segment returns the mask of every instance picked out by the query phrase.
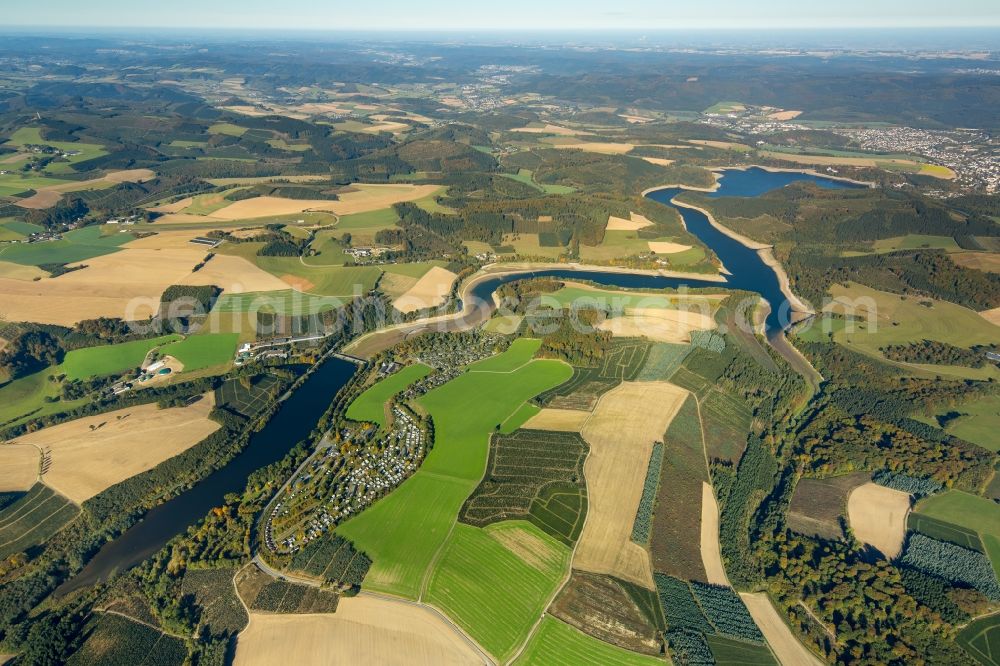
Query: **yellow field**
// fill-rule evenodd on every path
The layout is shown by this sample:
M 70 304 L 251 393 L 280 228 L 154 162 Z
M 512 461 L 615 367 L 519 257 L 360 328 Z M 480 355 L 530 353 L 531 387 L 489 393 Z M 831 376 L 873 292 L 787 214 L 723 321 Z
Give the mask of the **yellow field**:
M 962 266 L 986 272 L 996 273 L 1000 273 L 1000 253 L 974 252 L 959 252 L 948 255 L 954 262 Z
M 1000 307 L 981 312 L 980 315 L 988 322 L 997 326 L 1000 326 Z
M 217 254 L 199 272 L 192 272 L 193 267 L 204 259 L 210 249 L 187 242 L 187 238 L 195 236 L 198 232 L 167 232 L 129 242 L 118 252 L 88 259 L 84 262 L 85 268 L 58 277 L 30 281 L 31 267 L 10 277 L 0 272 L 0 309 L 8 320 L 55 324 L 71 326 L 78 321 L 104 316 L 132 320 L 145 319 L 158 309 L 160 296 L 166 287 L 175 284 L 214 284 L 229 292 L 285 290 L 289 285 L 242 258 Z
M 391 185 L 369 184 L 357 184 L 339 195 L 339 200 L 299 200 L 265 196 L 235 202 L 213 212 L 211 218 L 225 220 L 234 220 L 299 213 L 311 210 L 329 211 L 339 215 L 346 215 L 388 208 L 397 203 L 412 201 L 434 195 L 441 187 L 436 185 L 395 184 Z
M 750 146 L 741 143 L 710 140 L 689 140 L 688 143 L 701 146 L 710 147 L 722 150 L 732 150 L 740 152 L 746 152 L 751 150 Z
M 431 269 L 403 294 L 393 301 L 393 306 L 405 314 L 426 308 L 439 306 L 445 303 L 451 291 L 452 286 L 457 278 L 456 274 L 444 268 L 436 266 Z
M 645 161 L 652 164 L 660 166 L 669 166 L 674 164 L 675 160 L 668 159 L 664 158 L 648 157 L 640 157 Z
M 635 148 L 635 144 L 620 142 L 589 142 L 574 140 L 563 142 L 550 144 L 553 148 L 562 149 L 572 149 L 601 154 L 612 155 L 623 155 L 629 153 Z
M 81 503 L 113 485 L 147 470 L 193 446 L 218 429 L 221 425 L 207 418 L 214 404 L 214 393 L 209 393 L 192 405 L 183 408 L 159 409 L 156 404 L 140 405 L 56 425 L 16 438 L 15 443 L 35 446 L 51 461 L 42 479 L 48 485 L 73 501 Z
M 167 214 L 170 213 L 178 213 L 194 203 L 193 197 L 187 197 L 171 203 L 149 208 L 151 212 Z
M 717 585 L 730 586 L 723 564 L 719 539 L 720 517 L 718 504 L 712 486 L 703 480 L 702 489 L 701 532 L 700 545 L 702 560 L 706 573 L 708 582 Z
M 766 593 L 761 592 L 752 594 L 743 592 L 739 594 L 763 634 L 778 660 L 784 666 L 821 666 L 822 662 L 796 639 L 789 628 L 772 604 Z
M 716 322 L 709 312 L 701 312 L 696 309 L 681 310 L 652 307 L 650 308 L 628 308 L 623 315 L 609 318 L 598 324 L 596 328 L 611 332 L 614 337 L 644 337 L 654 341 L 678 343 L 690 342 L 690 333 L 695 330 L 708 330 L 716 328 Z
M 762 151 L 761 154 L 770 158 L 798 164 L 827 166 L 828 165 L 879 168 L 883 165 L 895 165 L 913 168 L 921 174 L 943 179 L 953 179 L 957 176 L 951 169 L 942 166 L 923 164 L 911 160 L 891 158 L 883 158 L 875 155 L 871 158 L 822 155 L 811 155 L 787 153 L 771 151 Z
M 786 110 L 788 111 L 783 111 L 771 113 L 767 117 L 773 120 L 784 121 L 792 120 L 800 116 L 804 112 L 797 110 Z
M 393 601 L 367 596 L 341 598 L 335 614 L 297 615 L 276 615 L 251 613 L 249 626 L 238 636 L 234 665 L 239 666 L 271 666 L 275 664 L 411 664 L 417 666 L 435 666 L 439 664 L 474 664 L 485 662 L 459 632 L 433 611 L 411 603 Z
M 692 249 L 693 246 L 670 242 L 654 241 L 648 241 L 649 250 L 657 254 L 669 254 L 681 252 Z
M 849 496 L 847 505 L 849 522 L 855 535 L 860 541 L 872 545 L 890 559 L 895 558 L 901 551 L 906 531 L 906 523 L 911 504 L 909 494 L 872 483 L 866 483 L 853 490 Z
M 645 549 L 631 541 L 632 521 L 638 508 L 653 442 L 662 441 L 664 433 L 688 394 L 685 390 L 666 382 L 624 382 L 601 397 L 593 414 L 583 428 L 582 435 L 591 447 L 584 469 L 588 490 L 588 514 L 574 557 L 573 568 L 599 573 L 607 573 L 654 590 L 650 558 Z
M 50 275 L 41 269 L 34 266 L 29 266 L 10 262 L 0 261 L 0 278 L 8 278 L 12 279 L 30 281 L 36 278 L 44 278 Z
M 33 446 L 25 444 L 2 444 L 0 448 L 0 492 L 28 491 L 38 479 L 40 468 L 40 451 Z
M 612 216 L 609 218 L 606 230 L 611 231 L 635 231 L 653 225 L 653 223 L 644 216 L 632 212 L 629 219 Z
M 590 416 L 590 412 L 570 409 L 545 408 L 529 419 L 522 427 L 528 429 L 570 432 L 579 432 Z
M 142 182 L 156 177 L 156 173 L 149 169 L 133 169 L 131 170 L 113 171 L 100 178 L 83 181 L 74 181 L 46 187 L 37 188 L 34 195 L 16 202 L 21 207 L 33 209 L 41 209 L 48 208 L 56 204 L 65 193 L 105 187 L 124 182 Z
M 548 134 L 560 136 L 567 136 L 588 135 L 592 133 L 549 124 L 547 124 L 543 127 L 531 127 L 517 128 L 510 131 L 516 132 L 540 134 Z

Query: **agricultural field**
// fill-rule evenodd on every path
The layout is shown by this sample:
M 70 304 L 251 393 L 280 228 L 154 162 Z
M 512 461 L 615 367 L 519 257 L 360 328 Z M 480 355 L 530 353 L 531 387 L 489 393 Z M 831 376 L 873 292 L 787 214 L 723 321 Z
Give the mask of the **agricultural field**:
M 677 387 L 665 382 L 624 382 L 601 397 L 594 412 L 581 433 L 591 449 L 584 468 L 588 491 L 588 517 L 574 556 L 574 568 L 600 573 L 605 573 L 651 588 L 652 575 L 646 550 L 631 541 L 632 523 L 626 518 L 637 515 L 647 467 L 634 461 L 649 461 L 655 441 L 660 441 L 688 395 Z
M 373 289 L 382 273 L 381 268 L 370 266 L 314 267 L 303 264 L 298 257 L 275 257 L 259 256 L 252 259 L 255 264 L 290 285 L 296 290 L 319 296 L 328 296 L 351 297 L 364 294 Z
M 568 186 L 537 183 L 534 179 L 534 174 L 532 170 L 526 169 L 520 169 L 517 174 L 501 173 L 500 175 L 530 186 L 546 194 L 560 194 L 562 195 L 575 193 L 576 189 Z
M 794 664 L 804 666 L 820 666 L 822 662 L 799 642 L 786 623 L 778 613 L 767 594 L 761 593 L 743 593 L 739 595 L 756 624 L 765 637 L 779 663 L 784 664 Z
M 564 432 L 579 432 L 590 417 L 590 413 L 585 411 L 566 409 L 544 408 L 535 412 L 522 426 L 527 429 L 542 430 Z
M 55 374 L 65 374 L 68 379 L 84 379 L 121 373 L 127 370 L 139 368 L 149 351 L 180 340 L 180 335 L 167 335 L 159 337 L 108 345 L 83 348 L 69 351 L 62 362 L 55 370 Z
M 816 536 L 829 540 L 842 539 L 844 535 L 841 525 L 841 519 L 846 516 L 848 497 L 854 489 L 870 481 L 870 475 L 862 472 L 821 479 L 803 478 L 798 481 L 791 499 L 787 515 L 788 524 L 791 529 L 802 534 Z
M 314 210 L 331 212 L 341 216 L 385 209 L 396 203 L 418 200 L 436 194 L 441 186 L 433 185 L 392 184 L 355 184 L 338 194 L 338 200 L 323 200 L 287 199 L 270 196 L 262 196 L 229 203 L 223 207 L 211 211 L 210 218 L 218 220 L 239 220 L 300 213 Z
M 23 492 L 30 490 L 37 480 L 40 472 L 41 459 L 39 450 L 29 445 L 7 444 L 0 444 L 0 493 Z
M 653 570 L 688 580 L 707 580 L 701 552 L 701 500 L 703 495 L 702 484 L 709 481 L 697 405 L 693 396 L 675 388 L 681 402 L 674 407 L 675 414 L 663 436 L 665 451 L 659 482 L 659 489 L 654 508 L 650 542 Z
M 522 257 L 531 258 L 540 257 L 550 259 L 556 259 L 567 253 L 567 248 L 557 240 L 546 240 L 542 235 L 535 233 L 516 233 L 503 236 L 501 248 L 512 248 L 514 253 Z
M 236 589 L 243 602 L 254 615 L 264 613 L 287 614 L 311 614 L 334 613 L 338 608 L 339 597 L 335 592 L 284 580 L 275 580 L 251 563 L 242 569 L 235 576 Z
M 23 127 L 14 132 L 9 138 L 8 143 L 13 146 L 21 148 L 29 144 L 34 145 L 47 145 L 64 152 L 75 152 L 80 153 L 63 158 L 66 161 L 54 161 L 45 168 L 46 173 L 73 173 L 72 165 L 84 161 L 108 154 L 101 145 L 83 142 L 74 142 L 52 141 L 43 139 L 39 128 L 31 127 Z
M 470 371 L 498 373 L 510 373 L 530 362 L 541 346 L 541 339 L 519 338 L 513 342 L 505 353 L 476 362 L 469 366 Z
M 569 581 L 560 592 L 547 611 L 551 615 L 595 638 L 628 650 L 658 656 L 662 645 L 656 633 L 664 627 L 658 599 L 652 591 L 607 576 L 578 571 L 573 571 Z
M 42 479 L 45 483 L 72 500 L 80 503 L 121 481 L 153 468 L 160 463 L 190 448 L 217 430 L 220 424 L 208 418 L 214 403 L 214 394 L 208 394 L 187 407 L 161 409 L 154 403 L 135 406 L 54 425 L 16 438 L 14 442 L 32 445 L 41 449 L 47 461 Z M 135 442 L 144 442 L 144 446 L 136 447 Z
M 1000 506 L 988 499 L 957 490 L 950 490 L 921 500 L 914 509 L 914 516 L 931 518 L 953 526 L 977 533 L 995 570 L 1000 573 Z
M 311 577 L 321 582 L 342 585 L 360 586 L 372 562 L 363 554 L 354 549 L 350 542 L 337 535 L 324 534 L 323 536 L 310 542 L 300 550 L 296 552 L 287 568 L 292 571 Z
M 736 463 L 742 454 L 745 447 L 747 436 L 751 428 L 752 414 L 750 409 L 742 399 L 717 389 L 710 390 L 707 396 L 700 401 L 700 413 L 703 420 L 703 429 L 707 454 L 711 458 L 730 461 Z
M 954 405 L 942 407 L 935 417 L 949 414 L 948 419 L 943 429 L 949 434 L 992 451 L 1000 451 L 1000 438 L 996 437 L 1000 429 L 1000 396 L 988 395 Z M 917 414 L 912 417 L 933 426 L 939 426 L 937 418 L 929 418 L 922 414 Z M 952 416 L 954 412 L 959 413 L 957 417 Z
M 277 291 L 232 293 L 223 293 L 212 308 L 212 316 L 217 318 L 221 315 L 239 313 L 273 313 L 286 316 L 312 315 L 335 309 L 343 305 L 343 299 L 333 296 L 317 296 L 291 289 Z
M 248 378 L 248 386 L 242 385 L 242 378 L 234 378 L 228 379 L 216 390 L 215 399 L 217 405 L 231 410 L 248 417 L 252 417 L 261 411 L 271 401 L 278 397 L 275 390 L 280 381 L 271 374 L 264 374 L 254 377 Z
M 514 664 L 521 666 L 570 666 L 585 665 L 602 666 L 608 664 L 614 664 L 624 666 L 651 666 L 664 663 L 661 658 L 632 652 L 606 643 L 582 633 L 575 628 L 551 617 L 544 617 L 532 637 Z
M 134 240 L 133 235 L 128 233 L 116 233 L 104 235 L 101 226 L 91 226 L 71 231 L 62 235 L 62 239 L 58 240 L 28 244 L 24 243 L 0 246 L 0 260 L 25 265 L 35 266 L 51 264 L 75 264 L 100 256 L 118 252 L 124 244 Z
M 79 508 L 66 498 L 41 483 L 37 483 L 26 493 L 19 493 L 16 500 L 0 509 L 0 558 L 5 558 L 14 553 L 21 552 L 30 547 L 44 542 L 75 518 L 79 512 Z
M 236 568 L 200 569 L 187 568 L 182 579 L 181 590 L 182 595 L 192 595 L 200 610 L 200 619 L 213 635 L 221 635 L 234 634 L 244 629 L 249 621 L 247 612 L 237 595 L 233 582 Z
M 365 421 L 375 423 L 383 427 L 387 426 L 387 404 L 396 395 L 418 380 L 431 373 L 431 367 L 418 363 L 406 367 L 387 377 L 378 381 L 363 392 L 350 404 L 346 412 L 346 418 L 358 421 Z
M 979 535 L 976 531 L 918 513 L 910 513 L 907 519 L 907 529 L 941 541 L 947 541 L 971 550 L 986 553 L 985 548 Z
M 847 311 L 866 319 L 865 324 L 855 326 L 853 332 L 839 331 L 833 334 L 834 341 L 856 351 L 882 359 L 881 347 L 932 340 L 966 348 L 976 345 L 989 345 L 996 341 L 998 329 L 974 311 L 952 303 L 913 296 L 905 297 L 852 283 L 847 288 L 836 284 L 829 290 L 836 300 L 824 309 L 839 312 Z M 977 369 L 953 366 L 901 364 L 932 375 L 983 380 L 1000 375 L 994 366 Z
M 716 663 L 720 666 L 778 666 L 774 656 L 766 646 L 750 643 L 716 635 L 710 635 L 705 637 Z
M 499 432 L 505 435 L 510 434 L 516 431 L 540 413 L 541 409 L 532 403 L 526 402 L 515 412 L 502 423 Z
M 333 663 L 393 663 L 399 660 L 401 649 L 405 649 L 406 663 L 416 666 L 460 666 L 483 661 L 456 629 L 428 608 L 362 595 L 341 600 L 336 613 L 321 615 L 269 615 L 254 613 L 249 627 L 238 637 L 234 665 L 239 666 L 271 666 L 276 663 L 305 664 L 313 662 L 317 655 L 325 655 Z
M 528 520 L 554 538 L 571 547 L 579 536 L 587 511 L 587 489 L 584 480 L 584 462 L 588 449 L 586 442 L 576 433 L 547 432 L 540 430 L 518 430 L 510 435 L 493 435 L 486 472 L 482 481 L 463 505 L 459 520 L 478 527 L 510 519 Z
M 119 615 L 109 613 L 100 615 L 95 622 L 89 623 L 85 630 L 86 639 L 78 650 L 67 661 L 68 666 L 88 666 L 99 663 L 109 666 L 133 666 L 140 663 L 152 666 L 173 666 L 185 662 L 188 652 L 184 640 L 163 633 L 144 624 L 134 622 Z
M 707 481 L 702 481 L 702 503 L 700 533 L 700 548 L 707 581 L 712 584 L 726 586 L 730 585 L 722 559 L 720 537 L 720 514 L 718 502 L 714 489 Z
M 14 380 L 0 386 L 0 422 L 13 425 L 30 417 L 38 417 L 67 410 L 87 402 L 87 397 L 78 400 L 66 401 L 56 399 L 60 394 L 60 383 L 48 379 L 48 373 L 41 371 Z
M 182 340 L 165 345 L 159 351 L 164 355 L 171 355 L 183 364 L 184 370 L 189 372 L 224 365 L 231 363 L 235 354 L 239 337 L 239 333 L 212 333 L 191 335 L 186 337 Z
M 574 367 L 572 378 L 539 396 L 539 401 L 549 407 L 564 409 L 593 410 L 600 395 L 613 388 L 623 381 L 634 381 L 645 363 L 651 345 L 643 340 L 616 340 L 605 356 L 600 366 L 590 368 Z
M 446 269 L 438 266 L 433 266 L 408 289 L 393 301 L 393 307 L 405 314 L 428 308 L 440 306 L 447 302 L 457 275 Z
M 992 615 L 973 621 L 959 633 L 956 639 L 957 643 L 977 661 L 984 666 L 1000 666 L 1000 616 Z
M 665 343 L 656 343 L 651 346 L 644 366 L 636 377 L 637 381 L 667 381 L 680 366 L 691 349 L 690 345 Z
M 928 248 L 941 249 L 951 252 L 958 252 L 962 249 L 952 237 L 915 234 L 909 234 L 904 236 L 877 240 L 872 243 L 873 250 L 877 253 L 884 253 L 905 250 Z
M 568 379 L 571 374 L 570 367 L 558 361 L 538 360 L 525 364 L 525 346 L 508 349 L 487 367 L 518 368 L 512 371 L 484 372 L 472 369 L 421 397 L 417 403 L 434 419 L 435 443 L 420 469 L 389 495 L 337 528 L 337 533 L 351 540 L 357 547 L 374 561 L 364 587 L 413 598 L 417 597 L 426 572 L 436 552 L 440 549 L 465 500 L 479 483 L 488 459 L 490 434 L 526 401 Z
M 425 600 L 443 610 L 489 652 L 502 661 L 509 658 L 527 636 L 552 595 L 556 591 L 569 564 L 571 550 L 531 524 L 520 520 L 491 524 L 482 529 L 461 524 L 456 525 L 429 580 Z
M 892 559 L 900 553 L 905 538 L 907 517 L 911 506 L 910 494 L 869 482 L 854 488 L 849 494 L 847 504 L 847 514 L 852 531 L 857 539 L 876 548 L 888 558 Z

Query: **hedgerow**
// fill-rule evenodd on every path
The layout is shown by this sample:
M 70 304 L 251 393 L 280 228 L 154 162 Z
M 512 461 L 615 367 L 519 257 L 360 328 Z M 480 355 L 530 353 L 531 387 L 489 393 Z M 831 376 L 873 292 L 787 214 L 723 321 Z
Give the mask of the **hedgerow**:
M 918 533 L 911 533 L 901 561 L 904 564 L 953 582 L 962 583 L 972 587 L 994 600 L 1000 600 L 1000 585 L 989 561 L 983 554 L 949 543 L 930 538 Z
M 651 521 L 663 457 L 664 445 L 660 442 L 656 442 L 653 446 L 645 479 L 642 494 L 632 529 L 631 540 L 636 543 L 643 545 L 648 543 L 651 526 Z

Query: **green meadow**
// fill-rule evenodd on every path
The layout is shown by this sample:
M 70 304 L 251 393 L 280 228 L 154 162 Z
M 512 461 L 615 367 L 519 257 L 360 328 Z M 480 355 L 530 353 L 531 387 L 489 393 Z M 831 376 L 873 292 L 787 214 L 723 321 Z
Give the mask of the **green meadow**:
M 428 584 L 426 600 L 444 611 L 502 663 L 509 658 L 526 637 L 558 587 L 570 564 L 571 550 L 527 521 L 506 521 L 480 528 L 458 523 L 442 552 Z M 524 559 L 504 545 L 504 539 L 521 544 L 531 556 Z
M 519 338 L 513 342 L 505 353 L 485 359 L 469 366 L 469 370 L 480 372 L 509 373 L 529 362 L 541 347 L 541 339 Z
M 426 376 L 431 372 L 431 368 L 422 364 L 413 364 L 378 382 L 363 392 L 351 403 L 346 412 L 347 418 L 357 421 L 364 421 L 376 423 L 385 427 L 385 405 L 392 397 L 416 381 Z
M 417 402 L 435 421 L 435 442 L 420 470 L 389 495 L 337 528 L 337 532 L 351 540 L 372 558 L 373 565 L 365 582 L 366 588 L 412 598 L 419 597 L 426 573 L 453 526 L 462 504 L 481 479 L 488 455 L 490 433 L 529 399 L 567 380 L 573 374 L 570 367 L 558 361 L 542 360 L 525 363 L 524 351 L 511 348 L 496 363 L 519 369 L 502 373 L 469 371 L 426 394 Z
M 514 663 L 518 666 L 603 666 L 609 664 L 625 666 L 646 666 L 661 665 L 665 663 L 662 659 L 629 651 L 609 644 L 587 635 L 551 616 L 545 616 L 520 655 Z
M 0 248 L 0 260 L 26 265 L 37 266 L 47 264 L 71 264 L 85 261 L 91 258 L 117 252 L 120 246 L 134 239 L 130 233 L 118 233 L 103 235 L 101 226 L 91 226 L 71 231 L 63 235 L 62 240 L 26 244 L 22 243 L 9 245 Z
M 77 349 L 67 353 L 61 365 L 53 370 L 54 374 L 65 374 L 68 379 L 85 379 L 89 377 L 115 374 L 140 366 L 149 350 L 181 339 L 180 335 L 168 335 L 162 337 Z
M 184 371 L 189 372 L 226 364 L 232 361 L 234 357 L 239 338 L 239 333 L 214 333 L 212 334 L 199 334 L 191 335 L 182 340 L 163 346 L 160 351 L 162 355 L 170 355 L 178 359 L 184 366 Z
M 995 571 L 1000 575 L 1000 505 L 989 499 L 957 490 L 950 490 L 921 500 L 915 507 L 916 513 L 964 528 L 978 533 Z

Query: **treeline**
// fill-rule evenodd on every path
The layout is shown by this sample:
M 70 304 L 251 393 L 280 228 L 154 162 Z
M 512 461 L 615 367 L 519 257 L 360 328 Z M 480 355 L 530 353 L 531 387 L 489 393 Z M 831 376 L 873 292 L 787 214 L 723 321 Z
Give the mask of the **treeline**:
M 987 357 L 987 352 L 1000 353 L 1000 345 L 977 345 L 970 348 L 962 348 L 946 343 L 926 339 L 920 342 L 886 346 L 879 349 L 887 359 L 909 363 L 944 365 L 952 365 L 979 368 L 983 367 L 989 363 L 998 364 L 1000 361 L 992 360 Z

